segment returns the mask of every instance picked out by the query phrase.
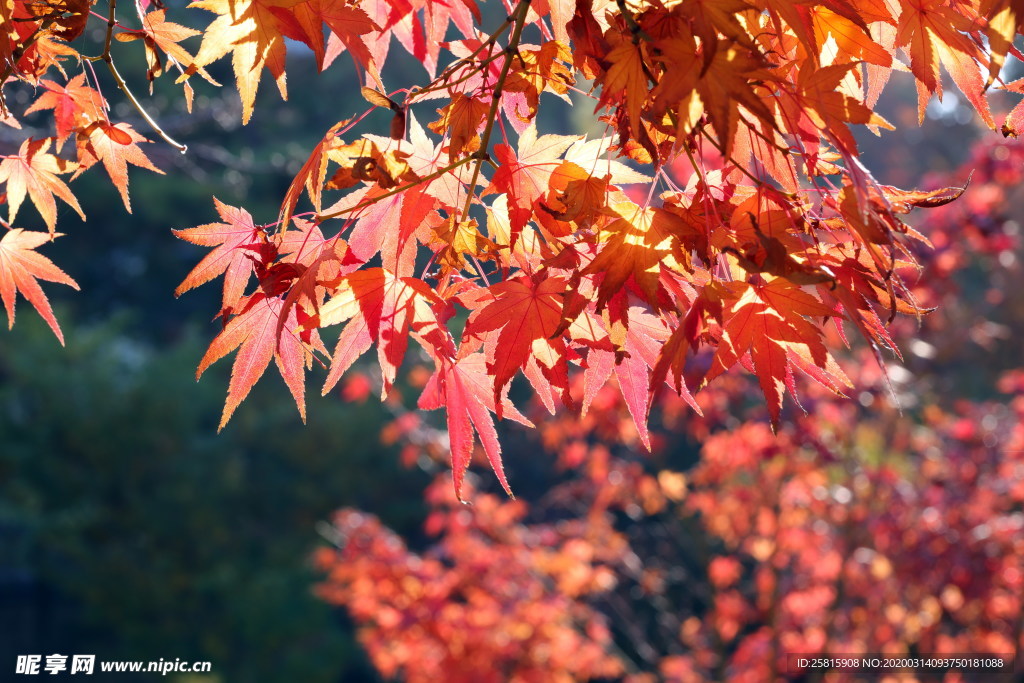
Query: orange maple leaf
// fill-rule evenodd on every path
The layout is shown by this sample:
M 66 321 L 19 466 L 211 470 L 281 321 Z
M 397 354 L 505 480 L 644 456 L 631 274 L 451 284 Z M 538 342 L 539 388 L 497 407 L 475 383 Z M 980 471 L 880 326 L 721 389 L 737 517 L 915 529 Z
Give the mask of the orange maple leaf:
M 612 48 L 604 57 L 609 66 L 606 72 L 600 76 L 599 82 L 602 86 L 599 104 L 605 106 L 618 101 L 624 101 L 630 123 L 634 130 L 639 130 L 641 126 L 641 112 L 649 94 L 649 80 L 644 58 L 642 43 L 637 44 L 618 33 L 611 33 Z
M 479 149 L 481 141 L 478 134 L 490 109 L 490 105 L 487 101 L 461 93 L 457 93 L 452 96 L 451 102 L 441 109 L 437 110 L 440 118 L 427 126 L 437 134 L 449 134 L 449 158 L 453 161 L 466 153 L 472 153 Z
M 583 269 L 582 274 L 603 274 L 595 301 L 599 310 L 632 278 L 639 290 L 650 305 L 658 307 L 658 279 L 663 268 L 677 266 L 686 260 L 686 255 L 680 251 L 680 236 L 689 229 L 684 219 L 661 208 L 643 208 L 631 202 L 620 202 L 610 208 L 611 222 L 601 230 L 608 235 L 596 257 Z
M 188 6 L 204 9 L 219 15 L 207 28 L 203 35 L 203 41 L 191 67 L 187 69 L 184 78 L 230 53 L 243 109 L 242 118 L 243 124 L 248 122 L 253 112 L 256 94 L 263 69 L 267 68 L 275 80 L 282 98 L 287 99 L 285 72 L 286 45 L 273 9 L 291 7 L 301 0 L 197 0 Z
M 7 182 L 8 222 L 12 223 L 27 193 L 52 234 L 55 230 L 56 218 L 55 194 L 75 210 L 84 221 L 85 216 L 77 200 L 69 188 L 56 174 L 74 171 L 76 164 L 47 153 L 53 138 L 37 140 L 30 138 L 23 142 L 17 155 L 5 156 L 0 163 L 0 183 Z
M 159 52 L 164 53 L 184 69 L 191 67 L 195 58 L 178 43 L 188 38 L 199 35 L 200 32 L 165 20 L 166 10 L 160 9 L 146 14 L 142 19 L 142 29 L 138 31 L 123 31 L 114 36 L 120 42 L 144 41 L 147 65 L 147 78 L 151 81 L 164 73 L 164 64 Z M 196 71 L 205 79 L 214 85 L 218 85 L 203 68 L 197 66 Z
M 285 331 L 280 337 L 277 333 L 283 302 L 280 297 L 269 297 L 260 291 L 240 302 L 239 311 L 212 342 L 199 364 L 196 375 L 197 381 L 210 365 L 238 348 L 238 353 L 233 364 L 227 398 L 218 430 L 223 429 L 240 403 L 245 399 L 273 359 L 295 401 L 301 417 L 305 422 L 304 381 L 304 368 L 309 353 L 295 332 L 299 327 L 295 307 L 288 311 L 284 325 Z
M 72 179 L 76 178 L 83 172 L 100 161 L 121 196 L 126 209 L 131 214 L 131 206 L 128 191 L 127 163 L 161 174 L 163 171 L 153 165 L 137 143 L 149 141 L 137 132 L 127 123 L 110 124 L 104 121 L 98 121 L 91 124 L 78 134 L 78 149 L 79 167 Z
M 512 496 L 503 468 L 500 445 L 490 413 L 504 414 L 523 425 L 533 427 L 532 423 L 515 409 L 506 396 L 507 388 L 496 399 L 491 390 L 491 381 L 485 366 L 484 354 L 474 353 L 453 363 L 450 359 L 439 359 L 435 374 L 429 379 L 419 400 L 418 407 L 424 410 L 444 408 L 446 412 L 454 482 L 456 496 L 461 502 L 464 475 L 472 458 L 474 429 L 482 444 L 490 464 L 504 490 Z
M 500 164 L 490 185 L 483 193 L 497 192 L 508 195 L 511 229 L 511 246 L 515 245 L 517 238 L 535 212 L 535 203 L 547 193 L 552 172 L 560 165 L 562 155 L 581 138 L 569 136 L 551 135 L 538 136 L 535 125 L 531 125 L 520 134 L 518 155 L 508 145 L 500 144 L 495 147 L 495 157 Z
M 0 241 L 0 295 L 7 313 L 9 329 L 14 326 L 16 293 L 20 291 L 46 321 L 63 346 L 64 338 L 47 298 L 36 280 L 42 280 L 64 284 L 78 290 L 77 283 L 49 260 L 34 249 L 62 234 L 28 231 L 16 228 L 8 231 Z
M 730 41 L 723 40 L 702 77 L 696 82 L 701 101 L 705 104 L 707 113 L 725 151 L 726 157 L 730 154 L 741 116 L 739 110 L 740 105 L 771 128 L 775 126 L 774 117 L 762 97 L 763 84 L 770 83 L 777 78 L 766 69 L 767 63 L 761 55 L 739 48 Z
M 279 28 L 287 37 L 304 43 L 314 51 L 319 68 L 323 69 L 342 49 L 347 48 L 358 66 L 372 71 L 374 67 L 372 56 L 363 36 L 380 29 L 362 8 L 337 0 L 306 0 L 285 7 L 273 6 L 270 11 L 280 20 Z M 324 43 L 323 30 L 324 23 L 331 29 L 333 39 L 329 51 Z
M 414 335 L 428 346 L 427 339 L 434 339 L 441 329 L 431 307 L 438 303 L 438 298 L 425 282 L 411 277 L 398 277 L 383 268 L 371 268 L 351 273 L 341 278 L 333 297 L 320 307 L 319 326 L 323 327 L 348 321 L 338 342 L 323 392 L 329 391 L 356 359 L 376 342 L 382 375 L 382 399 L 390 391 L 406 351 L 410 334 Z
M 895 129 L 890 123 L 859 101 L 840 90 L 840 84 L 850 72 L 858 67 L 856 63 L 836 64 L 823 67 L 809 63 L 803 63 L 795 87 L 791 90 L 785 86 L 782 91 L 787 95 L 779 100 L 789 120 L 802 128 L 805 121 L 811 123 L 813 127 L 808 133 L 816 139 L 823 133 L 829 135 L 839 150 L 848 154 L 857 154 L 856 140 L 847 125 L 851 123 L 877 126 L 891 130 Z
M 103 117 L 108 105 L 97 90 L 85 84 L 85 73 L 83 72 L 62 86 L 45 79 L 41 80 L 40 84 L 45 90 L 25 112 L 27 114 L 43 110 L 53 110 L 56 127 L 58 150 L 74 130 Z
M 995 124 L 984 94 L 985 86 L 979 66 L 988 66 L 988 60 L 980 48 L 965 34 L 975 28 L 976 17 L 968 17 L 942 0 L 924 0 L 913 3 L 902 3 L 897 30 L 897 45 L 905 48 L 911 59 L 911 70 L 918 81 L 919 105 L 919 122 L 923 122 L 928 99 L 931 94 L 942 95 L 939 64 L 943 64 L 956 84 L 975 108 L 989 127 L 995 129 Z
M 773 426 L 778 424 L 783 394 L 788 386 L 793 394 L 792 364 L 802 368 L 805 362 L 820 369 L 830 380 L 822 383 L 836 391 L 839 385 L 852 386 L 822 342 L 822 331 L 804 316 L 833 316 L 836 311 L 783 278 L 766 278 L 765 284 L 727 283 L 724 289 L 736 298 L 725 314 L 726 318 L 720 343 L 704 382 L 709 382 L 739 361 L 749 350 L 755 373 L 765 396 Z

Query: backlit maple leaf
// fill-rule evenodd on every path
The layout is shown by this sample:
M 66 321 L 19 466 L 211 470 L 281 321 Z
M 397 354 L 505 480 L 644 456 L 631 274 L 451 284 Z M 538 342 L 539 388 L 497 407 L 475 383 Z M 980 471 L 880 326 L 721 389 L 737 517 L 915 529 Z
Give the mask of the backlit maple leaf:
M 562 321 L 562 296 L 567 282 L 561 277 L 537 277 L 521 276 L 492 286 L 489 290 L 495 299 L 470 315 L 464 331 L 464 338 L 483 338 L 484 334 L 500 330 L 497 337 L 494 356 L 488 363 L 487 369 L 494 377 L 494 396 L 498 397 L 505 386 L 525 363 L 530 355 L 533 343 L 553 336 Z M 500 401 L 497 406 L 500 417 Z
M 54 195 L 60 198 L 75 210 L 84 221 L 85 217 L 77 200 L 69 188 L 56 174 L 74 171 L 77 165 L 48 153 L 52 138 L 36 140 L 30 138 L 21 144 L 18 154 L 5 157 L 0 162 L 0 183 L 7 182 L 8 222 L 12 224 L 26 195 L 32 200 L 51 233 L 55 230 L 56 220 L 56 205 Z
M 749 351 L 758 380 L 765 396 L 773 426 L 778 423 L 783 395 L 787 387 L 793 387 L 791 353 L 819 368 L 832 379 L 830 388 L 850 384 L 824 345 L 821 330 L 807 320 L 805 316 L 832 316 L 836 311 L 783 278 L 772 278 L 764 284 L 726 283 L 731 296 L 736 297 L 726 312 L 722 338 L 705 381 L 710 381 L 739 361 Z
M 63 346 L 64 338 L 45 293 L 41 289 L 37 280 L 61 283 L 79 289 L 76 282 L 44 256 L 36 252 L 36 248 L 60 235 L 59 233 L 49 234 L 44 232 L 26 231 L 16 227 L 8 231 L 0 240 L 0 295 L 7 313 L 9 328 L 14 326 L 16 293 L 20 292 L 35 308 L 51 328 Z
M 296 4 L 271 7 L 271 12 L 280 20 L 279 27 L 287 37 L 304 43 L 313 50 L 320 68 L 325 68 L 329 60 L 334 58 L 341 49 L 347 49 L 359 67 L 370 70 L 375 70 L 370 50 L 363 36 L 380 29 L 361 7 L 336 0 L 305 0 Z M 323 28 L 325 24 L 331 29 L 333 46 L 329 58 L 323 38 Z
M 603 274 L 595 301 L 599 309 L 631 279 L 650 305 L 658 306 L 658 283 L 661 269 L 679 263 L 674 256 L 683 257 L 679 251 L 679 237 L 689 229 L 680 217 L 663 209 L 644 209 L 631 202 L 622 202 L 614 205 L 609 212 L 613 219 L 601 231 L 607 234 L 606 242 L 593 260 L 582 270 L 582 274 Z
M 972 30 L 972 18 L 961 13 L 960 8 L 951 7 L 941 0 L 923 0 L 919 2 L 901 4 L 897 30 L 897 45 L 905 48 L 911 57 L 911 69 L 919 83 L 919 120 L 923 121 L 928 98 L 932 93 L 942 94 L 939 64 L 944 65 L 956 84 L 990 128 L 996 127 L 983 92 L 985 88 L 979 64 L 988 67 L 982 50 L 964 33 Z
M 85 83 L 85 73 L 83 72 L 62 86 L 46 79 L 40 81 L 40 86 L 46 89 L 25 112 L 26 114 L 43 110 L 53 110 L 56 127 L 58 149 L 76 128 L 103 117 L 107 107 L 106 103 L 99 92 Z
M 560 165 L 562 155 L 581 138 L 569 136 L 547 135 L 538 137 L 535 126 L 531 125 L 520 135 L 518 154 L 507 145 L 501 144 L 495 147 L 495 157 L 500 164 L 494 175 L 491 185 L 486 192 L 496 191 L 507 195 L 512 230 L 511 243 L 514 246 L 520 232 L 533 215 L 535 203 L 547 193 L 551 174 Z
M 165 173 L 155 166 L 138 146 L 138 142 L 150 142 L 126 123 L 111 124 L 101 121 L 97 121 L 79 133 L 78 142 L 78 156 L 80 165 L 73 178 L 75 178 L 96 163 L 101 162 L 105 170 L 120 193 L 126 209 L 131 214 L 131 207 L 128 190 L 127 163 L 161 174 Z
M 197 381 L 210 365 L 238 348 L 238 353 L 233 364 L 227 398 L 218 430 L 224 428 L 238 405 L 242 402 L 273 359 L 296 403 L 301 417 L 305 421 L 304 382 L 304 367 L 308 353 L 295 331 L 299 328 L 295 308 L 290 310 L 284 325 L 285 332 L 278 337 L 277 333 L 283 302 L 280 297 L 271 297 L 259 292 L 240 302 L 237 315 L 229 320 L 223 331 L 214 339 L 200 362 L 196 374 Z
M 166 10 L 160 9 L 148 13 L 142 19 L 142 29 L 138 31 L 124 31 L 114 35 L 118 41 L 127 42 L 142 40 L 146 48 L 147 78 L 152 81 L 164 73 L 164 64 L 160 52 L 164 53 L 184 69 L 191 67 L 195 58 L 178 43 L 182 41 L 200 34 L 200 32 L 166 20 Z M 197 72 L 205 79 L 215 85 L 218 85 L 203 68 L 197 67 Z
M 247 124 L 252 114 L 257 90 L 263 69 L 267 68 L 276 82 L 282 98 L 287 98 L 285 71 L 286 45 L 273 9 L 292 7 L 301 0 L 197 0 L 188 6 L 204 9 L 219 15 L 207 28 L 203 35 L 203 40 L 192 66 L 186 73 L 193 73 L 230 53 L 243 110 L 242 121 Z
M 472 458 L 475 431 L 483 447 L 492 468 L 506 492 L 512 494 L 505 476 L 501 458 L 501 448 L 494 425 L 489 413 L 504 415 L 526 426 L 534 426 L 506 398 L 507 389 L 496 398 L 491 390 L 491 383 L 483 354 L 475 353 L 454 362 L 448 359 L 440 359 L 435 373 L 427 383 L 417 405 L 424 410 L 444 408 L 446 412 L 454 482 L 456 495 L 461 501 L 464 475 Z
M 226 310 L 233 309 L 241 298 L 252 274 L 254 266 L 254 256 L 265 240 L 262 230 L 254 225 L 252 217 L 247 211 L 221 203 L 218 199 L 214 198 L 215 207 L 224 222 L 207 224 L 192 228 L 174 231 L 176 236 L 194 244 L 215 248 L 202 259 L 185 278 L 175 291 L 176 297 L 223 274 L 224 278 L 222 308 Z
M 339 340 L 323 392 L 329 391 L 356 359 L 376 343 L 382 375 L 382 398 L 390 391 L 406 351 L 410 334 L 422 340 L 435 339 L 440 330 L 431 306 L 437 303 L 437 297 L 426 283 L 414 278 L 404 277 L 400 278 L 382 268 L 370 268 L 352 273 L 341 278 L 333 296 L 320 308 L 319 321 L 321 327 L 347 322 Z

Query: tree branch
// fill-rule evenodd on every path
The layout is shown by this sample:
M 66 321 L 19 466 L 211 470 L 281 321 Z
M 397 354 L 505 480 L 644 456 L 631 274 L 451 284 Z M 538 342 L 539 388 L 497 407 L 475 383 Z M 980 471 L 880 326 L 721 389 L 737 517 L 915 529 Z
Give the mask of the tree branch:
M 526 21 L 526 16 L 530 6 L 530 0 L 520 0 L 513 14 L 514 26 L 508 45 L 504 50 L 506 57 L 504 64 L 492 91 L 492 99 L 480 145 L 481 154 L 476 155 L 476 160 L 469 184 L 468 194 L 460 218 L 465 219 L 469 212 L 474 195 L 474 190 L 484 161 L 487 157 L 486 153 L 493 130 L 504 85 L 511 67 L 513 54 L 518 54 L 518 47 Z
M 107 22 L 107 28 L 104 43 L 104 50 L 100 57 L 106 64 L 118 87 L 125 95 L 140 115 L 162 139 L 183 154 L 187 151 L 187 146 L 176 141 L 168 135 L 145 109 L 129 89 L 125 81 L 117 70 L 110 53 L 112 41 L 113 29 L 117 24 L 115 15 L 117 0 L 109 0 L 109 10 Z

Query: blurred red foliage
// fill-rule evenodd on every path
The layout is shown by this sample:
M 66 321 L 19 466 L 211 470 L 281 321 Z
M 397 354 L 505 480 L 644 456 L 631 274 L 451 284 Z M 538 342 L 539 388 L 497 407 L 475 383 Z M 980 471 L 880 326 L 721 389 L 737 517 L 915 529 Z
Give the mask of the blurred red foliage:
M 652 455 L 643 455 L 635 425 L 614 386 L 600 389 L 586 414 L 535 415 L 542 448 L 555 455 L 543 493 L 525 502 L 474 490 L 469 507 L 455 502 L 446 479 L 429 488 L 427 532 L 438 540 L 416 553 L 374 517 L 349 509 L 334 519 L 335 547 L 322 549 L 315 560 L 325 576 L 318 594 L 352 613 L 373 663 L 383 675 L 411 680 L 548 681 L 606 678 L 633 681 L 878 680 L 847 674 L 810 675 L 790 668 L 786 654 L 1018 654 L 1024 622 L 1024 375 L 1014 340 L 1024 334 L 1024 278 L 1018 257 L 1024 145 L 1011 142 L 980 147 L 960 175 L 975 174 L 963 201 L 933 211 L 920 229 L 936 247 L 916 255 L 922 266 L 914 293 L 923 304 L 942 307 L 896 338 L 912 338 L 905 364 L 886 369 L 866 349 L 852 351 L 844 366 L 856 386 L 851 400 L 838 398 L 812 381 L 801 386 L 801 407 L 790 407 L 778 433 L 772 433 L 763 403 L 752 400 L 750 378 L 729 373 L 696 396 L 705 417 L 699 419 L 674 395 L 658 396 Z M 385 438 L 407 442 L 408 459 L 445 457 L 445 434 L 399 411 Z M 973 680 L 953 671 L 944 680 Z

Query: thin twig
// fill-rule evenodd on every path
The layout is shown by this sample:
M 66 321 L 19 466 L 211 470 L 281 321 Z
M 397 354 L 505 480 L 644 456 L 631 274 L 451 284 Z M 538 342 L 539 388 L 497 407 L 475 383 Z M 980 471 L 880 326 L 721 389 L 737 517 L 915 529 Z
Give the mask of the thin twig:
M 163 140 L 183 154 L 187 151 L 187 146 L 176 141 L 168 135 L 143 107 L 130 90 L 114 64 L 110 51 L 112 42 L 113 30 L 117 24 L 115 16 L 117 0 L 109 0 L 109 10 L 107 22 L 107 27 L 104 44 L 104 48 L 101 58 L 106 64 L 118 87 L 124 94 L 142 117 Z
M 448 86 L 452 85 L 447 82 L 461 67 L 471 64 L 473 59 L 484 50 L 492 47 L 500 36 L 515 20 L 515 16 L 509 16 L 495 31 L 491 33 L 488 39 L 476 48 L 473 52 L 446 68 L 444 72 L 433 83 L 422 89 L 417 89 L 409 94 L 406 104 L 410 104 L 416 96 L 432 91 L 440 85 Z M 492 60 L 490 56 L 474 68 L 469 74 L 475 73 Z
M 322 214 L 315 217 L 318 222 L 348 214 L 368 207 L 386 198 L 407 190 L 439 177 L 472 161 L 474 157 L 466 157 L 437 170 L 425 176 L 407 184 L 396 187 L 382 194 L 349 208 L 339 210 L 329 214 Z
M 492 92 L 492 99 L 480 145 L 480 152 L 475 155 L 476 160 L 469 184 L 469 190 L 461 215 L 463 219 L 467 218 L 475 192 L 475 187 L 483 165 L 496 118 L 504 84 L 511 67 L 513 55 L 518 53 L 518 47 L 526 21 L 526 16 L 530 6 L 530 0 L 520 0 L 513 17 L 515 24 L 507 46 L 504 51 L 506 58 Z

